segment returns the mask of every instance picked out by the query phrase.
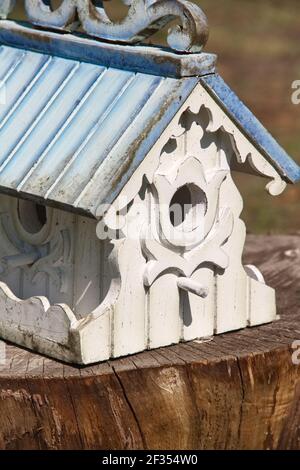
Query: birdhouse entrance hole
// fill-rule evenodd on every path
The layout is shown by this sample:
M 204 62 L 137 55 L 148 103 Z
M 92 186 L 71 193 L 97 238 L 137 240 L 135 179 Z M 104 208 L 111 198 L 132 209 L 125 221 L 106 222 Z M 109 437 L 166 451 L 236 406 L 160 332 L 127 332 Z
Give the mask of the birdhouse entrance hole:
M 36 203 L 31 201 L 25 200 L 18 200 L 18 217 L 21 224 L 23 228 L 27 233 L 32 234 L 36 234 L 40 232 L 47 222 L 47 211 L 45 206 Z
M 169 209 L 171 224 L 172 222 L 173 227 L 184 232 L 191 232 L 200 226 L 207 211 L 207 198 L 204 192 L 199 187 L 194 184 L 186 184 L 178 189 L 175 193 L 171 201 Z

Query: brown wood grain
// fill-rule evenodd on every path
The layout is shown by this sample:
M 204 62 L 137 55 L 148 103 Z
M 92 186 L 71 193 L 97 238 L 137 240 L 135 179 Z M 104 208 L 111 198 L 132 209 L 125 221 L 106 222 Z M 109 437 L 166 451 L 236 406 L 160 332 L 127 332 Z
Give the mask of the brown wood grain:
M 292 343 L 300 338 L 300 235 L 290 236 L 248 236 L 244 262 L 258 265 L 265 276 L 267 283 L 276 288 L 278 308 L 281 319 L 272 324 L 218 336 L 206 343 L 193 342 L 160 349 L 85 368 L 69 366 L 8 344 L 6 366 L 0 366 L 0 449 L 245 449 L 300 449 L 300 367 L 292 363 Z

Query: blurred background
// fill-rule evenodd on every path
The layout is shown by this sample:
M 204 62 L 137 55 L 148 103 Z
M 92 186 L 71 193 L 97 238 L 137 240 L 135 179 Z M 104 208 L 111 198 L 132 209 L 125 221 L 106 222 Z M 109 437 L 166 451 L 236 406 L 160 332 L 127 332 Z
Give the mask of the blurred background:
M 237 94 L 248 106 L 292 157 L 300 164 L 300 105 L 293 105 L 291 99 L 293 82 L 300 79 L 300 0 L 193 0 L 200 5 L 208 17 L 210 28 L 210 38 L 205 51 L 218 53 L 218 71 Z M 290 186 L 281 197 L 272 198 L 264 189 L 266 182 L 261 178 L 239 174 L 234 177 L 244 198 L 245 206 L 242 217 L 248 226 L 248 231 L 252 233 L 294 233 L 300 231 L 300 186 Z M 126 9 L 120 0 L 105 1 L 108 13 L 112 19 L 117 20 L 126 15 Z M 18 10 L 13 16 L 21 19 L 23 15 L 22 7 L 23 1 L 17 0 Z M 164 32 L 150 39 L 153 43 L 162 41 Z M 61 4 L 59 0 L 52 3 Z

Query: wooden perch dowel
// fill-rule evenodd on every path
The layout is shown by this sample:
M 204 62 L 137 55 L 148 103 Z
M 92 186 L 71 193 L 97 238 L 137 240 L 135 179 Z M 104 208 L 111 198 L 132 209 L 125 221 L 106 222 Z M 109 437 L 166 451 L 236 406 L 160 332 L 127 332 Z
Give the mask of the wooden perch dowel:
M 178 279 L 177 284 L 179 288 L 187 292 L 189 292 L 198 296 L 202 298 L 206 298 L 207 297 L 209 292 L 208 288 L 203 285 L 196 282 L 191 279 L 187 278 L 181 278 L 183 277 L 179 278 Z

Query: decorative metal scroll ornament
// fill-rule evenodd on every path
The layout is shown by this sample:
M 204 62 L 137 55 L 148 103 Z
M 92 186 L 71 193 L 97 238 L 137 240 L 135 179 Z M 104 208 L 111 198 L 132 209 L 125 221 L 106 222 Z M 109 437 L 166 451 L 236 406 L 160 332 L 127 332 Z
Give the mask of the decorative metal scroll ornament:
M 66 30 L 74 30 L 81 26 L 87 34 L 102 39 L 130 43 L 137 43 L 152 35 L 175 19 L 181 23 L 171 27 L 168 32 L 167 40 L 170 47 L 175 50 L 189 52 L 200 52 L 208 40 L 208 25 L 206 16 L 198 6 L 186 0 L 122 0 L 123 3 L 129 7 L 127 16 L 121 22 L 113 22 L 106 13 L 102 0 L 63 0 L 60 6 L 56 8 L 52 6 L 51 0 L 24 0 L 26 12 L 30 22 L 40 26 Z M 14 10 L 16 0 L 0 0 L 0 18 L 5 18 Z

